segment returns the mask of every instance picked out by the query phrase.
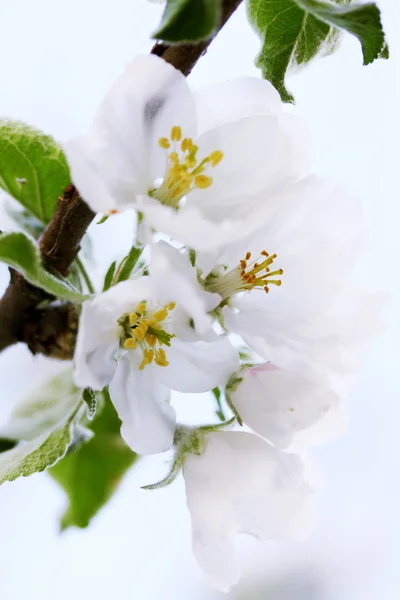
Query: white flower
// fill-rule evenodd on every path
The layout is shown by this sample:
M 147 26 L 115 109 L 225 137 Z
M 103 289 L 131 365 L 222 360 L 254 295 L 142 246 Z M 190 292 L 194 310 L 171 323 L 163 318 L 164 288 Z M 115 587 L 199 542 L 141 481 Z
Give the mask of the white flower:
M 307 145 L 302 125 L 294 116 L 282 114 L 278 93 L 268 82 L 247 78 L 204 90 L 199 94 L 192 94 L 184 76 L 172 66 L 154 55 L 138 56 L 113 85 L 101 104 L 88 135 L 67 143 L 65 149 L 74 182 L 89 205 L 96 211 L 104 212 L 132 207 L 143 213 L 146 224 L 194 248 L 213 248 L 251 232 L 257 223 L 248 207 L 249 199 L 261 191 L 263 204 L 277 197 L 287 186 L 307 174 Z
M 350 280 L 350 274 L 362 245 L 362 219 L 357 202 L 344 191 L 323 180 L 309 177 L 296 185 L 278 201 L 255 211 L 259 218 L 259 230 L 249 238 L 227 246 L 220 252 L 197 253 L 197 263 L 202 271 L 201 280 L 206 290 L 217 293 L 224 299 L 222 313 L 227 330 L 237 334 L 263 358 L 282 368 L 322 381 L 340 393 L 345 393 L 359 364 L 359 359 L 365 341 L 380 329 L 379 314 L 382 302 L 381 296 L 368 294 Z
M 249 433 L 224 431 L 205 434 L 200 455 L 188 454 L 185 459 L 183 470 L 186 485 L 187 501 L 191 516 L 194 553 L 199 564 L 218 588 L 225 591 L 238 581 L 240 571 L 234 547 L 234 538 L 241 533 L 247 533 L 263 540 L 278 538 L 301 538 L 310 529 L 312 510 L 312 491 L 304 479 L 303 464 L 298 456 L 277 450 L 259 437 Z
M 213 332 L 203 299 L 188 281 L 176 274 L 168 272 L 160 254 L 155 259 L 154 275 L 120 283 L 83 305 L 74 360 L 75 366 L 75 381 L 77 385 L 98 390 L 109 384 L 110 395 L 122 422 L 121 433 L 128 444 L 137 452 L 143 454 L 165 451 L 172 446 L 175 423 L 175 412 L 169 405 L 170 389 L 186 392 L 204 392 L 224 383 L 238 365 L 237 353 L 226 337 L 219 337 Z M 219 301 L 219 297 L 214 294 L 214 303 Z
M 306 429 L 318 421 L 324 418 L 328 411 L 339 406 L 339 397 L 329 389 L 328 385 L 315 380 L 308 379 L 301 375 L 276 367 L 270 363 L 265 363 L 245 370 L 238 376 L 239 380 L 237 385 L 230 395 L 230 399 L 243 421 L 254 431 L 267 439 L 279 448 L 286 448 L 292 443 L 294 435 L 298 432 Z

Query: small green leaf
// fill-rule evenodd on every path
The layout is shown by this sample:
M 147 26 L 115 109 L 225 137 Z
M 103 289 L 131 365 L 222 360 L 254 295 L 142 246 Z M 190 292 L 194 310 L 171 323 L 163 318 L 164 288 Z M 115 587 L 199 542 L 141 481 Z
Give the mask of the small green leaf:
M 269 80 L 279 92 L 284 102 L 293 102 L 294 98 L 286 88 L 285 79 L 287 71 L 305 65 L 317 55 L 324 56 L 330 54 L 336 49 L 339 37 L 339 28 L 344 29 L 357 36 L 362 43 L 364 55 L 364 65 L 379 57 L 387 57 L 384 44 L 384 35 L 381 27 L 379 9 L 373 4 L 362 5 L 356 4 L 349 4 L 347 0 L 335 0 L 335 2 L 325 2 L 321 0 L 248 0 L 248 18 L 262 39 L 263 45 L 256 64 L 262 71 L 263 77 Z
M 109 214 L 106 214 L 102 216 L 96 223 L 98 226 L 98 224 L 102 224 L 106 221 L 107 221 L 110 216 Z
M 141 248 L 132 247 L 130 251 L 126 257 L 122 260 L 117 270 L 113 280 L 113 284 L 129 279 L 129 278 L 139 259 L 142 253 L 143 249 Z
M 33 215 L 43 223 L 48 223 L 54 212 L 58 198 L 66 187 L 70 184 L 70 174 L 66 159 L 61 148 L 54 139 L 41 131 L 22 122 L 9 120 L 0 120 L 0 186 L 20 203 Z
M 116 261 L 114 261 L 110 266 L 108 269 L 104 279 L 103 292 L 108 290 L 111 287 L 116 268 Z
M 63 279 L 50 273 L 42 266 L 38 250 L 34 241 L 22 233 L 13 232 L 0 235 L 0 261 L 4 262 L 21 272 L 28 281 L 34 285 L 59 298 L 75 303 L 80 303 L 89 298 L 90 296 L 81 294 L 67 279 Z
M 52 430 L 45 433 L 29 442 L 22 442 L 7 452 L 0 454 L 0 485 L 6 481 L 12 481 L 22 476 L 26 477 L 35 473 L 41 472 L 55 464 L 58 460 L 64 456 L 68 448 L 73 441 L 73 429 L 74 421 L 78 419 L 79 407 L 76 407 L 75 411 L 62 421 Z
M 115 491 L 120 481 L 125 473 L 138 457 L 125 443 L 120 436 L 120 421 L 110 400 L 108 394 L 105 394 L 104 404 L 98 410 L 94 419 L 89 425 L 94 435 L 87 443 L 74 448 L 48 472 L 65 490 L 69 499 L 69 505 L 61 520 L 61 528 L 65 529 L 71 526 L 87 527 L 91 519 L 109 499 Z
M 75 387 L 72 381 L 72 369 L 67 369 L 35 390 L 14 408 L 7 423 L 0 428 L 0 438 L 22 441 L 31 441 L 56 426 L 65 416 L 73 411 L 81 396 L 81 390 Z
M 6 481 L 12 481 L 21 476 L 28 476 L 34 473 L 43 471 L 53 465 L 64 456 L 68 448 L 74 441 L 74 430 L 82 415 L 82 405 L 80 391 L 73 386 L 71 379 L 71 370 L 64 373 L 50 381 L 47 385 L 38 390 L 25 402 L 17 406 L 12 415 L 10 421 L 1 432 L 1 436 L 20 441 L 14 448 L 0 454 L 0 484 Z
M 160 26 L 157 31 L 153 34 L 153 38 L 172 43 L 192 41 L 192 42 L 210 38 L 217 28 L 220 20 L 221 10 L 221 4 L 220 0 L 167 0 L 167 2 Z

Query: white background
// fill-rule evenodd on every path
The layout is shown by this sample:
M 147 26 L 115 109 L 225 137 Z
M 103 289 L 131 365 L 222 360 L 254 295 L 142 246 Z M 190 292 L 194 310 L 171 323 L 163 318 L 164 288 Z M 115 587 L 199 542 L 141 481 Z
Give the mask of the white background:
M 399 273 L 399 116 L 399 4 L 394 0 L 379 1 L 393 57 L 364 68 L 358 42 L 348 35 L 338 53 L 291 78 L 288 84 L 297 101 L 295 110 L 309 122 L 313 139 L 313 170 L 332 176 L 347 184 L 364 201 L 370 244 L 359 273 L 371 286 L 392 291 L 391 304 L 385 313 L 386 330 L 373 347 L 361 379 L 349 400 L 350 426 L 347 435 L 313 453 L 326 476 L 319 497 L 319 516 L 315 534 L 308 543 L 296 546 L 261 545 L 246 539 L 242 549 L 245 574 L 242 584 L 227 597 L 234 599 L 291 600 L 398 600 L 400 592 L 400 579 L 395 567 L 400 557 L 399 530 L 399 491 L 400 461 L 397 440 L 400 420 L 398 362 L 399 318 L 397 308 L 400 294 Z M 225 596 L 210 589 L 191 556 L 189 523 L 181 480 L 166 490 L 150 493 L 138 488 L 163 473 L 163 458 L 146 459 L 126 477 L 117 495 L 86 531 L 71 530 L 59 537 L 57 519 L 64 506 L 64 495 L 46 475 L 37 475 L 0 488 L 0 597 L 5 600 L 65 600 L 73 598 L 156 600 L 217 599 Z M 150 34 L 158 22 L 160 7 L 141 0 L 73 0 L 63 3 L 52 0 L 3 0 L 0 44 L 1 76 L 0 115 L 23 119 L 64 140 L 85 130 L 101 97 L 127 61 L 140 52 L 150 51 Z M 246 22 L 243 10 L 239 10 L 190 77 L 193 87 L 224 78 L 258 73 L 252 64 L 260 44 Z M 4 420 L 14 401 L 60 368 L 57 364 L 31 357 L 24 347 L 13 347 L 0 356 L 1 385 L 0 420 Z M 122 256 L 129 244 L 129 231 L 120 218 L 112 225 L 104 224 L 101 235 L 94 231 L 96 251 L 101 253 L 103 263 Z M 180 415 L 194 421 L 208 412 L 192 397 L 175 399 Z M 3 267 L 0 272 L 2 287 L 7 284 L 7 271 Z M 2 212 L 0 230 L 10 225 Z

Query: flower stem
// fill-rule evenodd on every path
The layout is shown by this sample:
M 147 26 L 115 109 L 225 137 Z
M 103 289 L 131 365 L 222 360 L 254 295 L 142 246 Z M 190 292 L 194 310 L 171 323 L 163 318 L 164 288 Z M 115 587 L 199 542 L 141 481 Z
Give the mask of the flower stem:
M 92 283 L 90 278 L 79 256 L 77 256 L 75 260 L 77 266 L 84 280 L 88 290 L 90 294 L 95 294 L 95 290 Z

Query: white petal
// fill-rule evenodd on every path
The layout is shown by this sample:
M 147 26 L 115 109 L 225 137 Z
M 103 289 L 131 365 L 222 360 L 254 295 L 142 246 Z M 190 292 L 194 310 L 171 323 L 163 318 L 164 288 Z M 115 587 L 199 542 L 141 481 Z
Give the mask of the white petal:
M 212 585 L 225 593 L 229 591 L 231 587 L 239 581 L 241 571 L 238 562 L 237 554 L 233 543 L 225 540 L 220 540 L 216 541 L 211 544 L 203 544 L 198 538 L 194 530 L 192 536 L 193 549 L 194 555 L 200 567 L 207 575 Z
M 149 276 L 139 279 L 122 282 L 83 304 L 79 323 L 79 327 L 74 357 L 74 379 L 76 384 L 81 387 L 91 387 L 99 391 L 110 382 L 116 367 L 116 358 L 119 351 L 119 329 L 117 321 L 122 314 L 132 311 L 143 298 L 152 298 L 154 294 L 154 283 Z
M 281 185 L 295 180 L 307 174 L 308 170 L 308 144 L 306 131 L 303 122 L 291 115 L 274 116 L 266 115 L 257 115 L 247 117 L 235 122 L 228 123 L 207 131 L 195 141 L 199 148 L 198 156 L 200 160 L 216 150 L 223 151 L 224 157 L 215 168 L 209 168 L 206 172 L 214 181 L 208 189 L 194 189 L 188 196 L 187 201 L 189 206 L 196 206 L 204 213 L 213 218 L 214 210 L 224 208 L 226 212 L 231 208 L 247 206 L 249 197 L 262 191 L 265 197 Z M 229 218 L 229 211 L 225 214 Z
M 175 390 L 182 392 L 191 392 L 198 393 L 208 391 L 216 386 L 225 385 L 228 379 L 239 366 L 239 358 L 238 353 L 231 343 L 228 338 L 214 335 L 214 341 L 207 341 L 187 342 L 177 339 L 172 340 L 171 347 L 166 350 L 169 366 L 158 370 L 157 375 L 162 383 Z M 208 340 L 211 337 L 209 333 Z
M 262 540 L 273 538 L 302 536 L 310 525 L 312 495 L 308 484 L 303 481 L 303 465 L 296 455 L 280 452 L 255 435 L 243 432 L 214 432 L 207 435 L 207 448 L 201 456 L 187 455 L 183 470 L 186 485 L 187 501 L 192 521 L 192 529 L 196 553 L 200 547 L 202 565 L 221 589 L 228 589 L 237 580 L 237 568 L 228 569 L 226 563 L 227 546 L 238 533 L 248 533 Z M 222 564 L 218 564 L 218 549 L 223 549 Z M 215 563 L 209 560 L 213 555 Z
M 83 303 L 74 357 L 74 380 L 76 385 L 80 387 L 91 387 L 96 390 L 100 390 L 109 383 L 114 374 L 116 366 L 115 356 L 118 350 L 118 339 L 115 324 L 102 319 L 102 309 L 96 300 Z
M 155 178 L 164 176 L 166 153 L 158 144 L 158 138 L 169 136 L 172 126 L 180 124 L 186 137 L 193 137 L 195 130 L 195 104 L 185 78 L 180 72 L 162 59 L 153 55 L 139 56 L 126 67 L 125 71 L 114 83 L 101 104 L 88 134 L 65 145 L 66 156 L 71 169 L 72 179 L 87 203 L 97 212 L 112 208 L 123 208 L 135 203 L 135 194 L 146 193 L 153 187 Z
M 192 286 L 193 293 L 198 295 L 202 298 L 206 312 L 209 312 L 219 305 L 222 299 L 219 295 L 207 292 L 204 289 L 198 282 L 197 272 L 196 268 L 191 265 L 189 255 L 186 249 L 180 250 L 163 241 L 161 241 L 151 246 L 151 271 L 157 276 L 163 276 L 167 268 L 168 275 L 175 273 Z
M 234 121 L 247 116 L 257 114 L 280 114 L 282 106 L 279 94 L 270 82 L 252 77 L 243 77 L 228 81 L 211 84 L 194 93 L 197 108 L 198 122 L 198 129 L 200 133 L 229 121 Z
M 139 371 L 135 365 L 130 363 L 129 355 L 125 355 L 119 362 L 115 375 L 109 386 L 110 397 L 122 422 L 121 429 L 121 435 L 129 446 L 136 452 L 140 454 L 153 454 L 169 450 L 172 446 L 176 420 L 174 410 L 169 404 L 170 391 L 158 383 L 151 369 Z
M 187 204 L 179 210 L 175 210 L 168 206 L 163 205 L 153 198 L 146 196 L 138 197 L 137 208 L 145 216 L 146 220 L 156 231 L 163 233 L 195 250 L 208 250 L 218 248 L 230 243 L 234 240 L 242 239 L 247 236 L 253 231 L 259 228 L 259 220 L 253 211 L 246 214 L 240 214 L 237 218 L 231 217 L 224 209 L 224 220 L 220 222 L 214 222 L 204 215 L 201 207 L 196 208 Z
M 305 429 L 323 418 L 331 408 L 336 406 L 339 401 L 338 396 L 329 389 L 327 385 L 306 378 L 298 374 L 274 367 L 270 362 L 248 369 L 244 372 L 242 381 L 231 395 L 232 401 L 244 422 L 256 432 L 269 440 L 279 448 L 287 448 L 291 443 L 294 435 L 298 432 Z
M 348 413 L 346 403 L 342 401 L 331 408 L 323 418 L 309 427 L 303 430 L 298 432 L 293 442 L 290 447 L 290 451 L 303 454 L 312 447 L 324 445 L 344 435 L 348 428 Z

